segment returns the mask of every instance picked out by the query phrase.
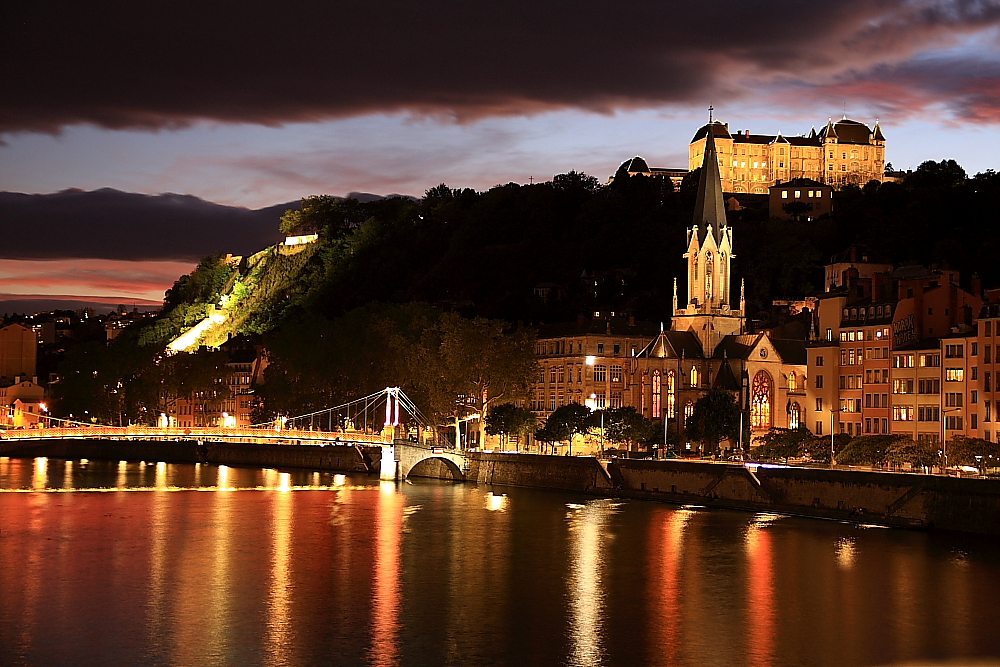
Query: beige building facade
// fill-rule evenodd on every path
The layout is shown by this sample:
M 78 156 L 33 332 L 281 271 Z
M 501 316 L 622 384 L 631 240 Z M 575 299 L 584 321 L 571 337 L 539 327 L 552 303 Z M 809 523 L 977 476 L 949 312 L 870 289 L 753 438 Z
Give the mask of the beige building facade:
M 829 121 L 821 131 L 812 130 L 808 135 L 792 137 L 751 134 L 749 130 L 730 131 L 728 124 L 714 121 L 712 126 L 723 190 L 734 193 L 767 194 L 770 186 L 794 179 L 809 179 L 837 188 L 850 184 L 863 185 L 872 180 L 883 181 L 885 164 L 885 138 L 877 121 L 872 129 L 860 122 L 845 118 L 839 121 Z M 701 166 L 704 160 L 709 126 L 705 125 L 697 131 L 689 145 L 689 168 L 693 170 Z

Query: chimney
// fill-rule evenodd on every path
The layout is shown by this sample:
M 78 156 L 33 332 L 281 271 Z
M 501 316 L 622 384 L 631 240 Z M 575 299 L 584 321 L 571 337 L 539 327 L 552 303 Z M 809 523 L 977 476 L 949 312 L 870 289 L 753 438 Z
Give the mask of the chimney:
M 15 385 L 20 383 L 21 381 L 21 376 L 19 375 L 15 375 L 14 378 L 14 383 Z
M 37 385 L 38 383 L 38 376 L 32 376 L 32 383 Z
M 583 313 L 579 313 L 581 314 L 578 314 L 577 323 L 578 326 L 583 326 L 585 323 L 585 316 Z
M 978 298 L 982 298 L 983 294 L 982 286 L 982 282 L 978 275 L 978 273 L 974 273 L 971 279 L 971 291 L 974 296 Z
M 634 315 L 629 315 L 628 321 L 628 325 L 631 327 L 635 327 L 635 322 Z
M 611 323 L 610 319 L 606 319 L 606 333 L 609 334 L 611 333 Z

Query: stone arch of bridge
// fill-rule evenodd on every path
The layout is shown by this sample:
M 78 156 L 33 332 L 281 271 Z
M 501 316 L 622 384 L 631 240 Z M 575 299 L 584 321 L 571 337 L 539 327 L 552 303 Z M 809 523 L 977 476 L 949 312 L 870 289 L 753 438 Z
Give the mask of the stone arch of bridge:
M 461 480 L 466 479 L 463 469 L 466 457 L 461 453 L 441 450 L 404 442 L 397 441 L 392 445 L 385 445 L 382 449 L 381 475 L 383 479 L 404 479 L 417 467 L 416 476 L 433 476 Z
M 411 466 L 409 470 L 401 471 L 402 477 L 428 477 L 442 479 L 464 480 L 465 476 L 460 466 L 450 459 L 442 456 L 429 456 L 418 461 Z

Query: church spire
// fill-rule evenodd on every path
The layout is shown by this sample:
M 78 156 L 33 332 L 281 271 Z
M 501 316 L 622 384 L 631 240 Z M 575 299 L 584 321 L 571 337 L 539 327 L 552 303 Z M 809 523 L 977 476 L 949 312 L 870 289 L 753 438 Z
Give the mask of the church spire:
M 699 181 L 694 218 L 694 226 L 711 226 L 719 239 L 722 235 L 722 231 L 726 226 L 726 217 L 718 155 L 715 144 L 713 123 L 709 123 L 708 128 L 703 163 Z

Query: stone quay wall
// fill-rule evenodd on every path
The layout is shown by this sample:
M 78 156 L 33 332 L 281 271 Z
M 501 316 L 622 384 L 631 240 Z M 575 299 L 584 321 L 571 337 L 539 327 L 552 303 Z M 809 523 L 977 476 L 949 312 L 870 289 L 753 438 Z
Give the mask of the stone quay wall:
M 560 490 L 582 491 L 587 493 L 606 494 L 612 490 L 611 478 L 598 460 L 592 457 L 574 457 L 528 454 L 503 454 L 470 452 L 469 457 L 469 468 L 466 480 L 487 484 L 519 486 Z
M 852 470 L 736 465 L 695 461 L 614 459 L 603 465 L 595 458 L 527 455 L 471 453 L 468 480 L 481 483 L 578 491 L 597 495 L 662 501 L 678 504 L 786 514 L 906 528 L 1000 535 L 1000 480 Z

